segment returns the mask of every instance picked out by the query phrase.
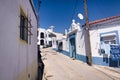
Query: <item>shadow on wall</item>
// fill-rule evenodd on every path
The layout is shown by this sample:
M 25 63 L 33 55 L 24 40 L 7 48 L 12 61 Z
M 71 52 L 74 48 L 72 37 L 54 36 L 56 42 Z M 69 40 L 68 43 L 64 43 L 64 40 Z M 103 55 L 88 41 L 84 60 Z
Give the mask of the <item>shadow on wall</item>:
M 88 50 L 89 52 L 88 48 L 89 50 L 88 43 L 86 40 L 88 40 L 87 34 L 85 30 L 84 29 L 84 33 L 81 34 L 84 34 L 85 38 L 84 36 L 85 43 L 85 47 L 86 59 L 86 63 L 89 64 L 88 59 L 88 54 L 89 54 Z
M 58 50 L 60 53 L 63 49 L 63 43 L 61 41 L 58 45 Z
M 41 53 L 39 45 L 38 46 L 38 79 L 36 80 L 42 80 L 43 77 L 44 67 L 45 66 L 41 58 L 41 54 L 39 53 Z

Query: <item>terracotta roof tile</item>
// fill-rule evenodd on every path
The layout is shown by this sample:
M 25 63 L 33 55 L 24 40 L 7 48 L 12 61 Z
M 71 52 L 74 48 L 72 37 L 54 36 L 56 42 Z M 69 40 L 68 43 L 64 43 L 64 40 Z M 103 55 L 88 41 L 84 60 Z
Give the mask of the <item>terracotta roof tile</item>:
M 105 18 L 91 22 L 89 22 L 89 26 L 90 25 L 102 22 L 113 19 L 118 18 L 120 17 L 120 15 L 118 16 L 114 16 L 107 18 Z

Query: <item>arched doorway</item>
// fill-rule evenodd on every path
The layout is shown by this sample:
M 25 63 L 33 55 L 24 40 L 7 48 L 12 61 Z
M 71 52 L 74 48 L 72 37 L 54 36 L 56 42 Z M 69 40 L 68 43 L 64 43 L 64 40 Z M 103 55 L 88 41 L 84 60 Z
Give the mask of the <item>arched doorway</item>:
M 44 45 L 44 40 L 40 40 L 40 45 Z
M 58 50 L 61 51 L 62 51 L 63 47 L 63 43 L 61 41 L 58 46 Z

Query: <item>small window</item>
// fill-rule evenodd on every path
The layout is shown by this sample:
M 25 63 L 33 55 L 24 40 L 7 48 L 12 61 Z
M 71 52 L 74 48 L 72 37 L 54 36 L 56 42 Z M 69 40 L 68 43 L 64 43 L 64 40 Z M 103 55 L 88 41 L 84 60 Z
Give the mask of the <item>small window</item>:
M 41 38 L 44 38 L 44 34 L 45 33 L 41 32 Z
M 27 31 L 28 25 L 28 21 L 27 17 L 26 17 L 22 14 L 20 14 L 20 37 L 21 39 L 26 41 L 27 43 L 28 41 L 28 29 Z
M 109 41 L 104 41 L 105 44 L 109 44 Z
M 44 40 L 41 40 L 40 43 L 40 45 L 44 45 Z
M 102 41 L 106 44 L 116 44 L 116 36 L 114 35 L 110 35 L 112 36 L 107 36 L 101 37 Z

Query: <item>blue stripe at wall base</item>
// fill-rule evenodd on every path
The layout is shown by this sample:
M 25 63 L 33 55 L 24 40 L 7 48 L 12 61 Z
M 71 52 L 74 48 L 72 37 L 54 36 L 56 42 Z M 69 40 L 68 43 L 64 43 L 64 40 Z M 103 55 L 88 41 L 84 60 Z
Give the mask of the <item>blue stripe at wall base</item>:
M 53 48 L 51 49 L 57 51 L 57 49 L 55 48 Z
M 103 61 L 103 57 L 92 57 L 92 63 L 96 65 L 98 65 L 109 66 L 109 62 L 105 61 Z
M 113 64 L 113 62 L 110 63 L 110 59 L 109 58 L 106 58 L 105 60 L 103 60 L 103 57 L 92 57 L 92 64 L 95 64 L 95 65 L 101 65 L 102 66 L 118 67 L 118 66 L 115 66 L 113 65 L 113 66 L 110 66 L 110 64 Z M 82 61 L 86 63 L 86 56 L 83 55 L 80 55 L 80 54 L 76 54 L 76 59 Z M 70 53 L 68 51 L 63 50 L 59 52 L 67 56 L 70 57 Z M 52 49 L 56 51 L 56 49 Z M 119 61 L 119 64 L 120 64 L 120 61 Z M 120 65 L 119 65 L 120 66 Z
M 70 53 L 68 51 L 62 50 L 61 53 L 69 57 L 70 57 Z
M 113 67 L 119 67 L 118 63 L 119 64 L 118 62 L 120 61 L 113 61 L 109 58 L 103 59 L 103 57 L 92 57 L 92 60 L 93 64 L 98 65 L 106 66 Z
M 62 50 L 60 51 L 55 48 L 51 49 L 58 52 L 59 52 L 69 57 L 70 57 L 70 53 L 68 51 Z
M 78 54 L 76 54 L 76 59 L 79 60 L 80 60 L 86 63 L 86 56 Z
M 86 63 L 86 56 L 78 54 L 76 54 L 76 59 L 82 61 Z M 61 53 L 69 57 L 70 57 L 70 52 L 63 50 L 62 49 Z

